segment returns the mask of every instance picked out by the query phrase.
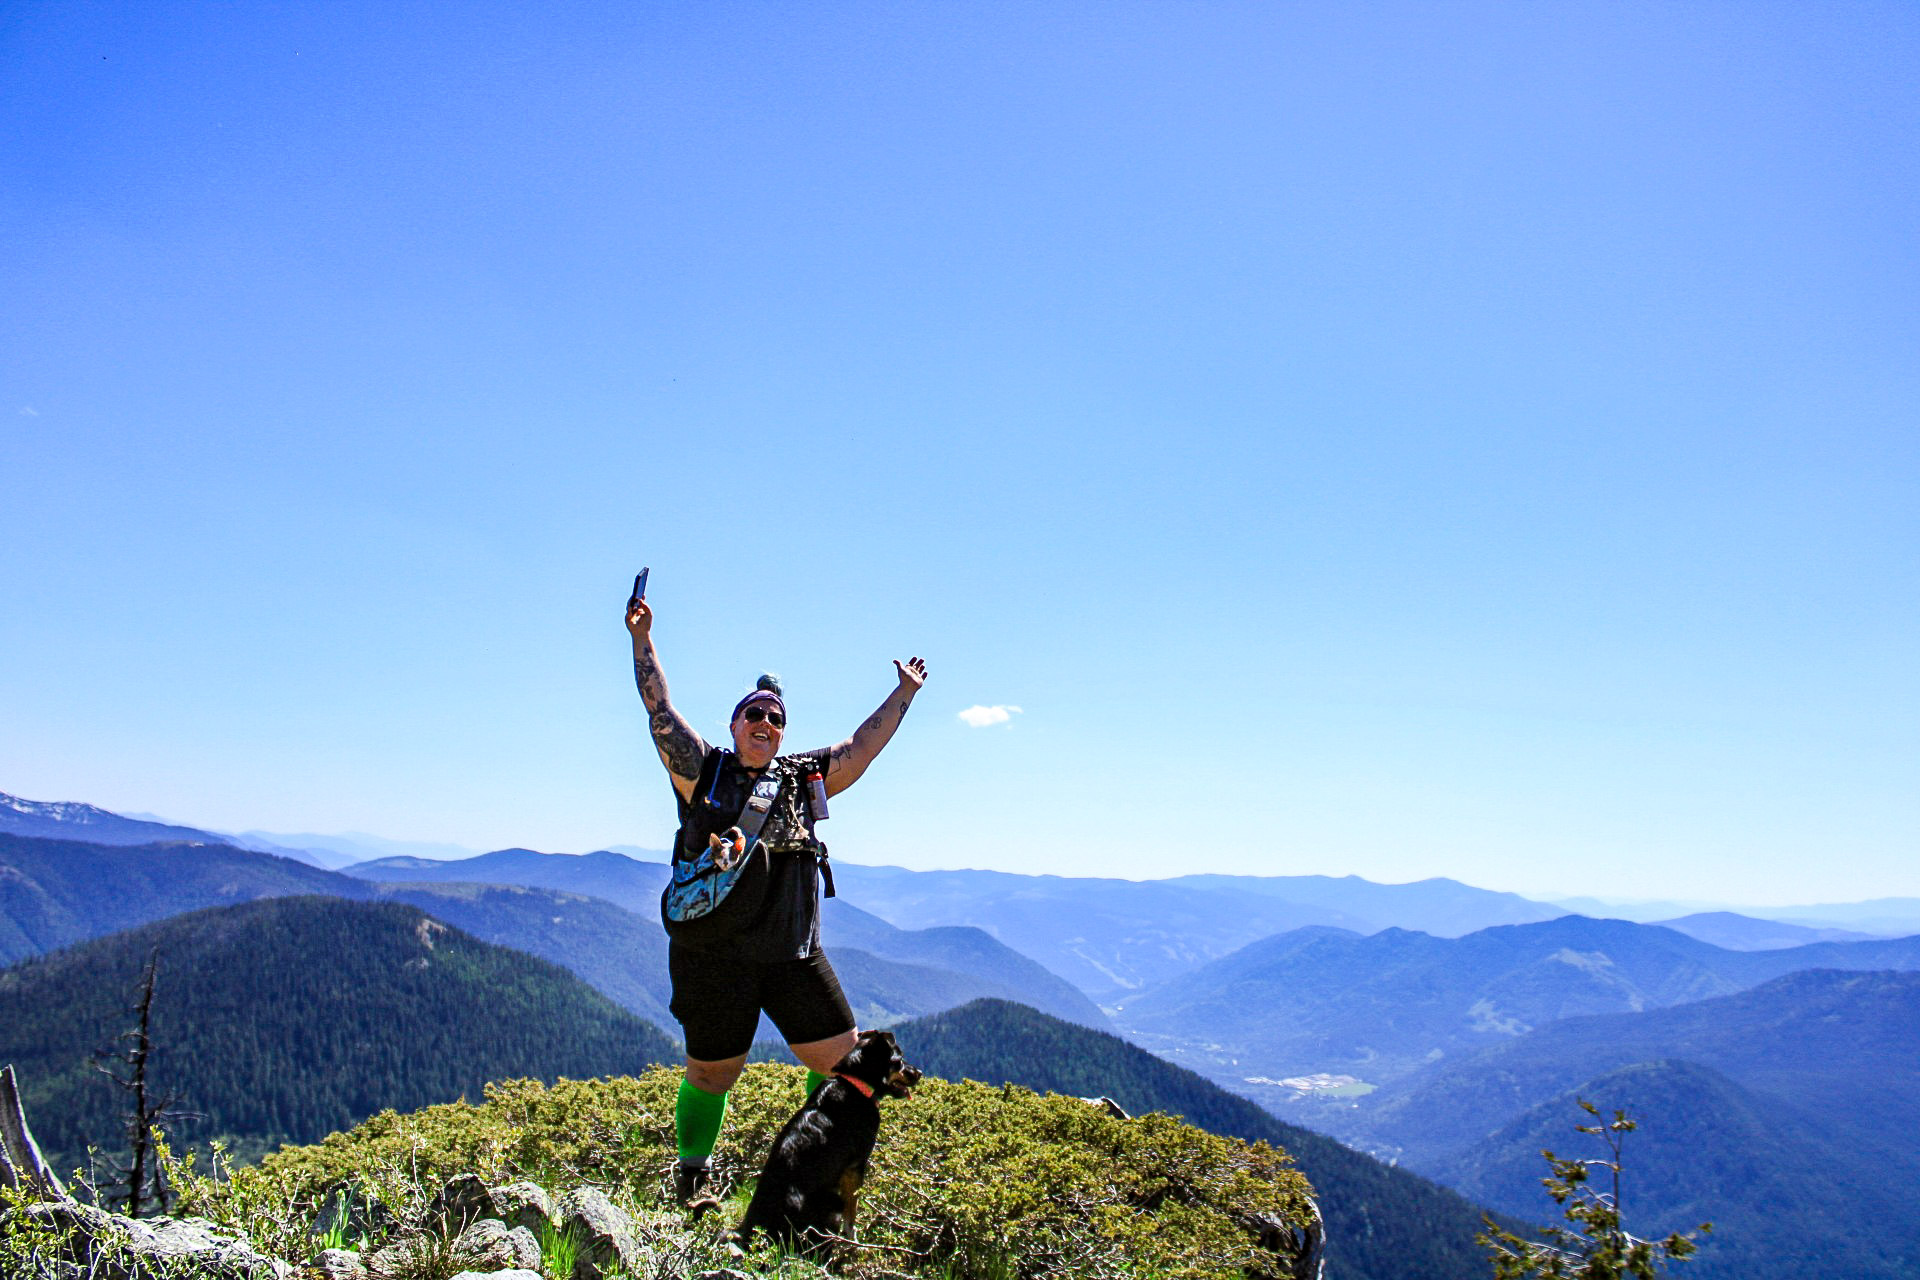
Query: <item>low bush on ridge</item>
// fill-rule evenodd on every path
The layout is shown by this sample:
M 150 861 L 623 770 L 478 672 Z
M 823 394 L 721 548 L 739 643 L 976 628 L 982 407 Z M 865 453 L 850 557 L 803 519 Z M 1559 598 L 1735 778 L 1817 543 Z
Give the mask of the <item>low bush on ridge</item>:
M 843 1250 L 837 1271 L 855 1277 L 922 1275 L 948 1280 L 994 1280 L 1162 1276 L 1194 1279 L 1286 1274 L 1286 1261 L 1262 1248 L 1251 1231 L 1260 1221 L 1301 1227 L 1312 1217 L 1307 1183 L 1281 1150 L 1209 1134 L 1157 1113 L 1121 1121 L 1079 1099 L 928 1078 L 911 1100 L 887 1102 L 873 1169 L 860 1201 L 857 1248 Z M 314 1250 L 310 1230 L 325 1201 L 343 1186 L 385 1209 L 369 1221 L 405 1221 L 452 1176 L 474 1172 L 491 1184 L 529 1179 L 557 1194 L 581 1185 L 597 1186 L 647 1223 L 679 1225 L 667 1194 L 674 1154 L 673 1113 L 680 1072 L 662 1068 L 642 1076 L 556 1083 L 518 1080 L 488 1085 L 484 1102 L 439 1105 L 406 1115 L 388 1111 L 311 1146 L 288 1147 L 221 1180 L 175 1168 L 179 1212 L 204 1216 L 295 1262 Z M 802 1100 L 804 1074 L 797 1066 L 751 1065 L 734 1090 L 716 1164 L 735 1181 L 752 1177 L 776 1133 Z M 709 1267 L 736 1209 L 706 1219 L 686 1234 L 687 1262 Z

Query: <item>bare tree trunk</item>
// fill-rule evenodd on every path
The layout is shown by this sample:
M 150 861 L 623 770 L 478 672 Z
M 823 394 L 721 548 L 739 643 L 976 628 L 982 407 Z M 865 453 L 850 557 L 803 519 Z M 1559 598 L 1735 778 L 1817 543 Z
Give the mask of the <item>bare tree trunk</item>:
M 42 1156 L 27 1124 L 13 1066 L 9 1064 L 0 1071 L 0 1184 L 10 1188 L 24 1188 L 55 1200 L 71 1199 Z
M 164 1212 L 167 1192 L 159 1180 L 153 1130 L 190 1115 L 173 1109 L 174 1095 L 157 1096 L 150 1086 L 149 1069 L 153 1046 L 152 1015 L 157 978 L 158 950 L 150 955 L 142 977 L 138 1002 L 129 1012 L 136 1016 L 135 1026 L 118 1037 L 128 1048 L 101 1050 L 96 1056 L 114 1065 L 101 1064 L 98 1068 L 131 1096 L 126 1129 L 130 1154 L 130 1164 L 113 1166 L 122 1176 L 127 1217 L 139 1218 L 147 1204 L 151 1185 L 153 1207 Z
M 131 1069 L 130 1087 L 134 1097 L 134 1107 L 130 1122 L 132 1165 L 129 1176 L 128 1216 L 138 1219 L 141 1215 L 142 1199 L 148 1176 L 148 1168 L 152 1155 L 152 1126 L 159 1108 L 151 1108 L 147 1084 L 147 1067 L 151 1046 L 151 1013 L 157 968 L 157 951 L 151 954 L 143 977 L 138 1011 L 138 1024 L 128 1061 Z

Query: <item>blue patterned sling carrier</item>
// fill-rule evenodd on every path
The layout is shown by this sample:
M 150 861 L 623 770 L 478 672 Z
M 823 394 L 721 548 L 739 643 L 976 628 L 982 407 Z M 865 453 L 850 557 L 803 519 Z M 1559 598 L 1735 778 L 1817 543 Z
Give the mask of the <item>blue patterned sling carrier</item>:
M 759 836 L 778 798 L 784 780 L 776 769 L 768 769 L 754 784 L 734 826 L 719 835 L 722 842 L 699 852 L 694 858 L 674 858 L 671 879 L 662 896 L 662 922 L 671 937 L 694 943 L 716 941 L 736 933 L 759 916 L 771 877 L 767 851 Z M 705 800 L 710 807 L 729 753 L 722 752 L 714 765 Z

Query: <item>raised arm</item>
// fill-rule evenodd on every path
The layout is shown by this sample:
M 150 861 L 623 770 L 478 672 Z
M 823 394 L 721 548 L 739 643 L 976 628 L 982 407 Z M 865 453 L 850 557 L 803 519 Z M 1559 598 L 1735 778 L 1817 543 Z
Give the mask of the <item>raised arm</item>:
M 903 665 L 897 658 L 894 663 L 898 677 L 898 686 L 847 740 L 831 748 L 825 783 L 829 796 L 844 790 L 859 778 L 893 736 L 913 699 L 925 682 L 927 673 L 924 661 L 916 655 Z
M 636 686 L 649 714 L 650 731 L 663 765 L 668 769 L 674 788 L 685 799 L 690 797 L 709 746 L 670 702 L 668 687 L 651 640 L 652 611 L 644 599 L 632 598 L 627 605 L 626 624 L 632 638 Z

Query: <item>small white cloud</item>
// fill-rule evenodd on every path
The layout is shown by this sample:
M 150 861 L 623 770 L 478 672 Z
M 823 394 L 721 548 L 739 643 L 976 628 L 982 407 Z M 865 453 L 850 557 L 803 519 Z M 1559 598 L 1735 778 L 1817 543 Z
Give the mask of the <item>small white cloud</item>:
M 981 728 L 1008 722 L 1011 716 L 1022 712 L 1022 707 L 1009 705 L 976 705 L 958 712 L 959 718 L 969 726 L 975 728 Z
M 36 418 L 41 416 L 38 410 L 30 406 L 22 406 L 19 410 L 19 416 Z

